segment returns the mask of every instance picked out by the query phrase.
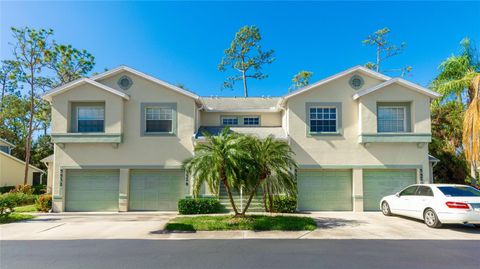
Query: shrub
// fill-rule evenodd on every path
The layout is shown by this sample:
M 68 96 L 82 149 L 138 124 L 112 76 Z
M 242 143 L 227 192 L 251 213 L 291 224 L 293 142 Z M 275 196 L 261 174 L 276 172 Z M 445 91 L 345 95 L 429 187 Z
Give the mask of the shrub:
M 296 213 L 297 201 L 295 197 L 287 196 L 277 196 L 273 198 L 273 210 L 274 212 L 283 213 Z
M 52 196 L 47 194 L 46 194 L 39 196 L 36 202 L 36 209 L 39 211 L 45 212 L 49 212 L 52 207 Z
M 2 217 L 6 217 L 11 213 L 13 212 L 17 204 L 16 205 L 15 197 L 8 195 L 3 194 L 5 195 L 0 195 L 0 216 Z
M 33 194 L 38 195 L 45 194 L 46 192 L 46 185 L 34 185 L 32 186 L 33 190 Z
M 187 198 L 179 200 L 178 205 L 178 209 L 179 213 L 184 215 L 195 214 L 205 214 L 220 213 L 224 210 L 218 199 L 214 198 Z
M 31 185 L 25 184 L 26 185 L 21 184 L 16 186 L 15 187 L 14 189 L 9 192 L 12 193 L 21 193 L 29 195 L 32 195 L 34 191 L 33 187 Z
M 15 189 L 15 186 L 4 186 L 0 187 L 0 194 L 6 193 L 11 191 L 11 190 Z
M 8 199 L 13 199 L 11 200 L 15 201 L 16 206 L 20 206 L 34 204 L 36 200 L 37 196 L 35 195 L 22 193 L 20 192 L 11 192 L 3 194 L 2 193 L 2 197 L 8 197 Z

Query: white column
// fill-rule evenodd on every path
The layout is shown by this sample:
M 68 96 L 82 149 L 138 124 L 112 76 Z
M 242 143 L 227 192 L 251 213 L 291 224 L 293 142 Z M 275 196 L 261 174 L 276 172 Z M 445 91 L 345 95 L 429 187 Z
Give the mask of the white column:
M 352 173 L 353 181 L 352 188 L 353 186 L 353 211 L 356 212 L 362 212 L 364 211 L 363 206 L 363 169 L 361 168 L 354 168 Z
M 124 212 L 128 211 L 129 197 L 129 193 L 130 173 L 130 169 L 120 169 L 119 182 L 119 212 Z

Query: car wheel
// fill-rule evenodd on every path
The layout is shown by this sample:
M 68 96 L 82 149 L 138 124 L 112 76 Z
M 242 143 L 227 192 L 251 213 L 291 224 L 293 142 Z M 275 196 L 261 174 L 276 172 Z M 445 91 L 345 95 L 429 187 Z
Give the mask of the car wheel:
M 434 210 L 432 209 L 427 209 L 424 213 L 424 221 L 427 226 L 431 228 L 437 228 L 441 227 L 442 224 L 441 223 L 438 219 L 438 218 Z
M 389 204 L 385 201 L 382 204 L 382 213 L 386 216 L 391 216 L 392 214 L 390 210 Z

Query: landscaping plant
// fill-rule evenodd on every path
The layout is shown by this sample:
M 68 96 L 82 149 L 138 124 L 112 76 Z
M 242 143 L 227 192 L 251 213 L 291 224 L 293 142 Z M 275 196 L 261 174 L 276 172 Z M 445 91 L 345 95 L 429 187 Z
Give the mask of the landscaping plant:
M 214 198 L 186 198 L 184 199 L 180 199 L 178 203 L 178 209 L 179 213 L 183 215 L 198 214 L 207 214 L 220 213 L 224 210 L 218 199 Z
M 51 210 L 52 206 L 52 196 L 48 194 L 44 194 L 39 197 L 38 198 L 36 202 L 36 209 L 39 211 L 44 212 L 48 212 Z

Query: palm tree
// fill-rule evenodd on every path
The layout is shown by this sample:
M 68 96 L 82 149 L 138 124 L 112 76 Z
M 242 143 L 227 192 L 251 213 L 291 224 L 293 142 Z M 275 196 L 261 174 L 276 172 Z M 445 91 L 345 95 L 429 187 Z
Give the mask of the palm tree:
M 472 80 L 470 89 L 473 90 L 473 95 L 470 103 L 465 113 L 463 124 L 463 136 L 462 140 L 464 149 L 464 153 L 467 160 L 470 164 L 471 168 L 471 175 L 473 180 L 473 184 L 476 184 L 476 179 L 477 169 L 480 164 L 480 75 L 478 75 Z
M 188 159 L 183 162 L 183 167 L 194 179 L 194 196 L 198 196 L 201 187 L 205 182 L 212 191 L 218 191 L 220 183 L 224 185 L 228 195 L 231 204 L 236 216 L 240 215 L 235 204 L 232 194 L 232 188 L 239 188 L 239 177 L 243 168 L 250 159 L 245 142 L 245 138 L 237 134 L 230 132 L 229 128 L 224 128 L 221 133 L 215 136 L 205 133 L 206 138 L 206 142 L 197 144 L 194 149 L 194 157 Z
M 455 55 L 448 58 L 440 64 L 440 72 L 431 85 L 433 89 L 442 94 L 443 98 L 441 99 L 455 97 L 458 103 L 462 104 L 464 103 L 463 96 L 466 90 L 468 97 L 467 103 L 471 102 L 474 94 L 474 90 L 472 87 L 472 81 L 476 76 L 480 75 L 480 63 L 475 49 L 471 44 L 469 39 L 465 38 L 461 42 L 462 49 L 460 55 Z
M 257 193 L 260 186 L 270 194 L 269 200 L 272 204 L 272 193 L 280 194 L 281 193 L 288 195 L 296 195 L 296 185 L 294 172 L 297 167 L 297 164 L 293 157 L 294 154 L 289 145 L 282 141 L 277 140 L 271 135 L 264 139 L 260 139 L 253 137 L 248 137 L 247 142 L 252 160 L 246 164 L 250 166 L 246 170 L 245 181 L 244 185 L 250 193 L 246 205 L 240 215 L 244 216 L 253 198 Z

